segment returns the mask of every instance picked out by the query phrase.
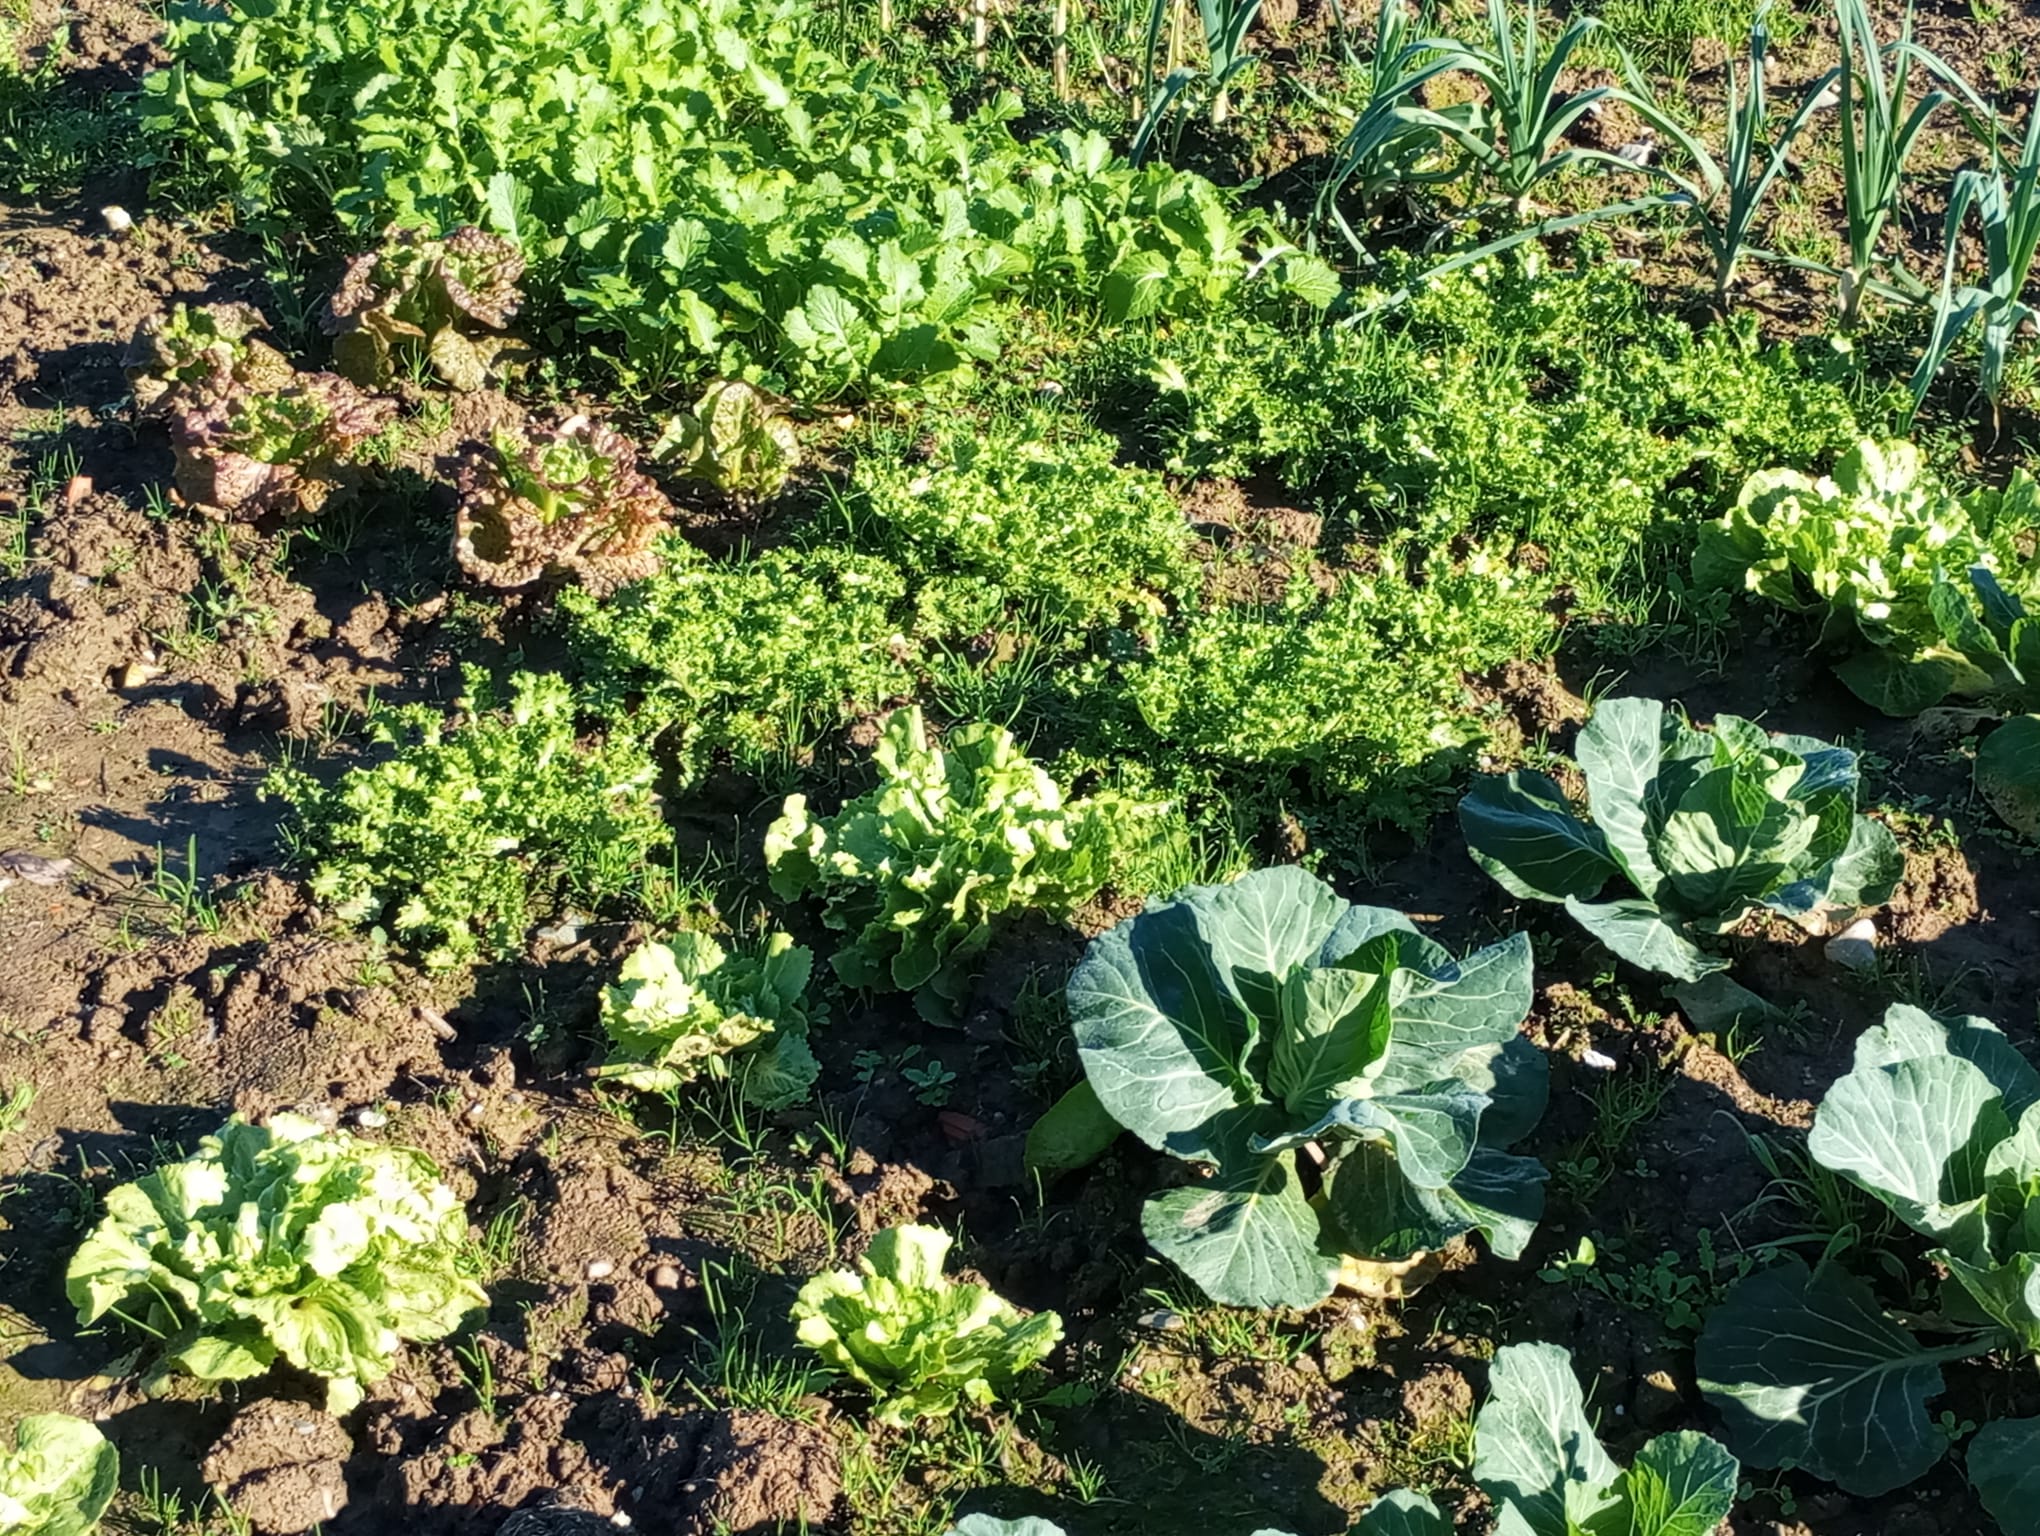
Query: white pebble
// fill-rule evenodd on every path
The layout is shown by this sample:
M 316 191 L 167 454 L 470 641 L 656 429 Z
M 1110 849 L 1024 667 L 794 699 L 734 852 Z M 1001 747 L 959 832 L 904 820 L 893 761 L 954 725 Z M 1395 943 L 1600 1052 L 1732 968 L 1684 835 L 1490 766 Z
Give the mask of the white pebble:
M 1585 1066 L 1600 1071 L 1612 1071 L 1619 1065 L 1615 1059 L 1593 1048 L 1589 1048 L 1583 1052 L 1581 1059 Z
M 616 1267 L 613 1262 L 605 1259 L 598 1259 L 589 1262 L 585 1269 L 586 1278 L 591 1281 L 599 1281 L 613 1274 Z
M 354 1118 L 360 1127 L 371 1130 L 381 1129 L 388 1124 L 388 1115 L 373 1107 L 363 1107 L 357 1111 Z
M 1860 918 L 1826 943 L 1823 953 L 1830 962 L 1844 969 L 1860 973 L 1874 970 L 1877 964 L 1875 926 L 1869 918 Z

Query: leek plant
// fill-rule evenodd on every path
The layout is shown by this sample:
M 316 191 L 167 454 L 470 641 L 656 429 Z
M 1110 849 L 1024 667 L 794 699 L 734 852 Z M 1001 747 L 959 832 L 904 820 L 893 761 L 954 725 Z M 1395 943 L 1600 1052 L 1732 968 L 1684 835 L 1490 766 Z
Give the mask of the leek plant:
M 1710 257 L 1716 310 L 1723 313 L 1740 264 L 1745 257 L 1769 258 L 1770 253 L 1753 249 L 1750 243 L 1760 211 L 1787 159 L 1788 151 L 1817 107 L 1819 96 L 1810 92 L 1776 138 L 1766 137 L 1769 110 L 1764 80 L 1768 45 L 1767 6 L 1761 6 L 1747 36 L 1747 90 L 1732 58 L 1726 65 L 1726 160 L 1717 160 L 1708 147 L 1653 102 L 1632 60 L 1626 65 L 1639 112 L 1680 151 L 1693 168 L 1689 173 L 1657 168 L 1677 189 L 1671 202 L 1685 211 L 1688 223 Z
M 1953 99 L 1947 89 L 1930 89 L 1907 111 L 1907 94 L 1915 62 L 1945 80 L 1960 79 L 1950 66 L 1912 42 L 1912 7 L 1908 4 L 1898 41 L 1881 46 L 1865 0 L 1836 0 L 1842 63 L 1810 89 L 1810 100 L 1818 100 L 1831 85 L 1837 88 L 1841 124 L 1843 193 L 1847 227 L 1847 265 L 1834 273 L 1839 283 L 1840 325 L 1847 331 L 1858 323 L 1866 295 L 1871 289 L 1905 301 L 1921 296 L 1918 282 L 1893 261 L 1888 266 L 1898 286 L 1875 282 L 1884 234 L 1902 199 L 1904 165 L 1931 116 Z
M 1487 111 L 1471 122 L 1451 113 L 1408 104 L 1398 109 L 1406 122 L 1428 125 L 1464 150 L 1480 171 L 1496 180 L 1513 201 L 1518 218 L 1529 210 L 1531 192 L 1540 181 L 1586 164 L 1600 163 L 1626 170 L 1637 169 L 1613 154 L 1578 146 L 1558 147 L 1565 135 L 1582 116 L 1611 100 L 1637 105 L 1636 95 L 1618 86 L 1601 86 L 1561 96 L 1556 86 L 1573 55 L 1600 29 L 1598 21 L 1577 15 L 1545 49 L 1536 0 L 1528 0 L 1519 26 L 1506 0 L 1488 0 L 1488 36 L 1478 44 L 1443 38 L 1425 40 L 1410 47 L 1436 53 L 1443 68 L 1469 73 L 1488 91 Z
M 1230 114 L 1230 84 L 1255 58 L 1245 49 L 1245 37 L 1260 12 L 1263 0 L 1196 0 L 1206 48 L 1207 64 L 1202 70 L 1186 65 L 1173 66 L 1153 92 L 1133 139 L 1129 157 L 1134 164 L 1142 164 L 1156 134 L 1185 92 L 1201 84 L 1210 90 L 1209 117 L 1214 127 L 1225 122 Z M 1144 81 L 1153 83 L 1164 21 L 1179 0 L 1152 0 L 1146 34 Z
M 1963 170 L 1954 178 L 1944 230 L 1945 258 L 1932 333 L 1911 381 L 1915 411 L 1956 343 L 1972 324 L 1982 324 L 1979 388 L 1995 417 L 2009 353 L 2019 330 L 2037 317 L 2022 297 L 2040 245 L 2040 91 L 2035 94 L 2019 159 L 2009 166 L 1994 134 L 1991 141 L 1993 165 L 1989 171 Z M 1986 265 L 1981 282 L 1957 284 L 1956 275 L 1960 231 L 1972 209 L 1977 215 Z
M 1339 199 L 1350 191 L 1361 210 L 1368 210 L 1393 188 L 1452 179 L 1462 173 L 1458 166 L 1426 172 L 1421 163 L 1445 143 L 1435 124 L 1412 120 L 1405 110 L 1419 87 L 1436 76 L 1458 67 L 1453 58 L 1411 38 L 1412 23 L 1403 0 L 1378 0 L 1374 54 L 1369 67 L 1367 102 L 1335 153 L 1330 173 L 1320 187 L 1313 218 L 1320 226 L 1330 220 L 1362 259 L 1368 258 L 1367 246 L 1339 206 Z M 1475 104 L 1466 103 L 1441 111 L 1470 130 L 1478 119 Z

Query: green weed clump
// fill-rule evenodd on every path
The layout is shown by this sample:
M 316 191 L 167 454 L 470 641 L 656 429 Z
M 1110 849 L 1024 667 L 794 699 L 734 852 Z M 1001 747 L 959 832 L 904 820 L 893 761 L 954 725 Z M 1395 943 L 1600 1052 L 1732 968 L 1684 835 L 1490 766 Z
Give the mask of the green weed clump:
M 1481 263 L 1425 286 L 1406 307 L 1346 325 L 1297 331 L 1243 315 L 1108 341 L 1091 359 L 1093 386 L 1133 413 L 1152 453 L 1174 473 L 1239 476 L 1268 473 L 1362 529 L 1410 529 L 1436 548 L 1467 538 L 1535 543 L 1555 575 L 1595 603 L 1649 534 L 1691 545 L 1695 520 L 1716 514 L 1745 474 L 1765 464 L 1826 462 L 1860 435 L 1848 361 L 1837 353 L 1759 346 L 1750 327 L 1726 326 L 1699 332 L 1651 307 L 1640 283 L 1603 263 L 1557 272 L 1535 256 Z
M 604 600 L 568 590 L 560 595 L 566 638 L 585 679 L 585 696 L 593 709 L 620 720 L 633 707 L 690 774 L 720 752 L 751 765 L 809 743 L 827 730 L 914 688 L 908 642 L 901 629 L 908 590 L 907 577 L 883 559 L 840 549 L 774 549 L 745 560 L 713 560 L 675 542 L 662 572 Z
M 351 769 L 328 786 L 297 764 L 276 768 L 265 788 L 289 801 L 297 820 L 291 834 L 298 856 L 313 867 L 311 890 L 347 921 L 381 924 L 403 942 L 417 946 L 430 966 L 449 966 L 519 951 L 535 915 L 566 901 L 595 909 L 615 905 L 641 879 L 649 855 L 669 839 L 653 794 L 654 765 L 641 742 L 621 732 L 590 748 L 576 743 L 574 694 L 558 677 L 521 673 L 512 678 L 505 706 L 481 669 L 470 666 L 454 718 L 420 705 L 387 708 L 370 719 L 373 738 L 395 749 L 387 759 Z
M 1166 598 L 1180 598 L 1195 586 L 1198 572 L 1188 557 L 1188 528 L 1180 507 L 1158 474 L 1117 463 L 1117 444 L 1104 435 L 1047 411 L 1035 411 L 980 427 L 964 424 L 940 436 L 920 463 L 880 456 L 859 459 L 843 511 L 863 540 L 911 569 L 963 578 L 995 602 L 1015 604 L 1052 629 L 1078 629 L 1159 613 Z

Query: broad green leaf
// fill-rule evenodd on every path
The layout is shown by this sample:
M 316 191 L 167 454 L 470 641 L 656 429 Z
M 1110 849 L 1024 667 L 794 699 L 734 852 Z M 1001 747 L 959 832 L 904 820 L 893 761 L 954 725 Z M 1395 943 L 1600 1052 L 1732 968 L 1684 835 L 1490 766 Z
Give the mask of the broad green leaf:
M 1492 1362 L 1490 1396 L 1475 1420 L 1474 1480 L 1495 1502 L 1514 1504 L 1536 1536 L 1567 1536 L 1590 1527 L 1620 1504 L 1617 1485 L 1622 1473 L 1596 1439 L 1567 1350 L 1551 1344 L 1520 1344 L 1500 1349 Z
M 1779 1022 L 1787 1016 L 1781 1010 L 1717 971 L 1695 982 L 1682 984 L 1668 989 L 1687 1021 L 1698 1032 L 1725 1032 L 1740 1022 L 1747 1026 Z
M 1966 1470 L 1982 1504 L 2007 1536 L 2040 1536 L 2040 1418 L 1998 1419 L 1983 1426 L 1971 1440 L 1966 1453 Z
M 1191 1185 L 1150 1198 L 1142 1210 L 1142 1231 L 1151 1245 L 1219 1304 L 1269 1309 L 1311 1307 L 1331 1293 L 1340 1261 L 1320 1248 L 1319 1220 L 1298 1180 L 1288 1152 L 1271 1156 L 1244 1158 Z
M 984 1514 L 971 1514 L 962 1517 L 944 1536 L 1065 1536 L 1063 1528 L 1039 1517 L 1024 1517 L 1013 1520 L 1006 1520 Z
M 1278 866 L 1248 872 L 1229 884 L 1189 887 L 1176 900 L 1192 909 L 1218 972 L 1230 982 L 1251 1015 L 1266 1029 L 1279 1017 L 1278 991 L 1284 977 L 1320 952 L 1348 907 L 1326 883 L 1297 866 Z
M 2001 1098 L 1982 1071 L 1969 1062 L 1946 1054 L 1851 1071 L 1829 1088 L 1808 1138 L 1809 1151 L 1823 1166 L 1845 1174 L 1888 1205 L 1912 1228 L 1967 1253 L 1981 1243 L 1986 1162 L 1992 1149 L 2012 1133 Z
M 1618 869 L 1601 831 L 1572 812 L 1559 786 L 1543 774 L 1521 769 L 1505 775 L 1478 778 L 1459 804 L 1459 820 L 1473 860 L 1510 893 L 1524 899 L 1551 901 L 1597 895 Z
M 1977 751 L 1974 778 L 1979 792 L 2010 827 L 2030 837 L 2040 837 L 2040 713 L 2011 717 L 1991 731 Z
M 1513 1145 L 1534 1130 L 1549 1102 L 1549 1063 L 1545 1053 L 1525 1036 L 1515 1035 L 1497 1047 L 1473 1049 L 1456 1058 L 1453 1075 L 1490 1100 L 1480 1122 L 1480 1144 L 1498 1150 Z
M 1651 831 L 1647 815 L 1647 793 L 1657 776 L 1665 735 L 1664 709 L 1658 701 L 1638 698 L 1619 698 L 1602 701 L 1578 735 L 1574 755 L 1587 782 L 1594 824 L 1605 839 L 1607 851 L 1643 898 L 1663 901 L 1663 874 L 1651 849 Z M 1588 898 L 1598 893 L 1598 888 L 1567 890 L 1558 894 Z
M 1904 872 L 1904 856 L 1889 826 L 1860 814 L 1852 819 L 1848 843 L 1830 866 L 1811 877 L 1822 901 L 1838 907 L 1877 907 L 1888 901 Z
M 1433 970 L 1404 970 L 1395 977 L 1397 996 L 1393 1004 L 1393 1050 L 1374 1080 L 1376 1092 L 1407 1091 L 1456 1072 L 1455 1065 L 1466 1051 L 1503 1044 L 1515 1038 L 1534 998 L 1531 946 L 1527 935 L 1516 934 L 1458 961 L 1447 958 Z
M 1322 1114 L 1326 1106 L 1359 1091 L 1381 1064 L 1390 1042 L 1392 986 L 1398 951 L 1398 936 L 1384 933 L 1336 966 L 1295 967 L 1283 981 L 1280 996 L 1280 1019 L 1267 1069 L 1268 1088 L 1293 1116 Z
M 1452 1525 L 1428 1497 L 1412 1491 L 1398 1489 L 1374 1501 L 1362 1514 L 1350 1536 L 1454 1536 Z
M 1254 1095 L 1243 1065 L 1252 1038 L 1245 1010 L 1217 973 L 1194 908 L 1184 900 L 1152 907 L 1093 941 L 1067 986 L 1071 1024 L 1088 1080 L 1108 1113 L 1142 1140 L 1159 1149 L 1171 1134 L 1189 1131 Z
M 1481 1115 L 1487 1106 L 1486 1096 L 1450 1079 L 1423 1092 L 1350 1099 L 1337 1104 L 1305 1128 L 1254 1142 L 1255 1151 L 1289 1150 L 1310 1141 L 1348 1137 L 1382 1137 L 1395 1147 L 1401 1172 L 1425 1188 L 1446 1184 L 1465 1167 L 1476 1145 Z
M 1964 1289 L 1985 1317 L 2007 1330 L 2018 1347 L 2029 1356 L 2040 1351 L 2040 1252 L 2014 1252 L 2003 1264 L 1991 1263 L 1986 1253 L 1959 1254 L 1944 1248 L 1935 1251 L 1934 1256 L 1948 1266 L 1954 1281 Z
M 1851 1069 L 1860 1072 L 1919 1058 L 1953 1056 L 1977 1066 L 2003 1099 L 2006 1116 L 2018 1122 L 2040 1098 L 2040 1074 L 1992 1022 L 1971 1015 L 1944 1020 L 1906 1003 L 1890 1005 L 1882 1022 L 1858 1035 Z
M 1566 904 L 1568 912 L 1610 951 L 1639 968 L 1691 983 L 1728 967 L 1728 961 L 1701 951 L 1678 924 L 1647 902 L 1636 898 L 1595 905 L 1569 898 Z
M 1696 1345 L 1695 1368 L 1703 1392 L 1721 1416 L 1726 1444 L 1745 1464 L 1766 1468 L 1793 1464 L 1863 1497 L 1878 1497 L 1916 1479 L 1938 1460 L 1947 1446 L 1926 1405 L 1944 1389 L 1940 1365 L 1974 1352 L 1973 1347 L 1929 1351 L 1887 1316 L 1868 1287 L 1830 1262 L 1813 1271 L 1792 1259 L 1741 1280 L 1708 1316 Z
M 1542 1214 L 1547 1173 L 1537 1161 L 1478 1146 L 1449 1185 L 1427 1188 L 1413 1183 L 1387 1142 L 1362 1141 L 1345 1150 L 1334 1166 L 1328 1187 L 1329 1208 L 1352 1254 L 1393 1263 L 1437 1248 L 1466 1232 L 1479 1230 L 1499 1257 L 1510 1259 L 1522 1255 Z
M 1817 824 L 1784 795 L 1797 767 L 1779 773 L 1740 764 L 1702 774 L 1671 809 L 1656 839 L 1657 854 L 1664 867 L 1669 893 L 1660 892 L 1660 904 L 1698 917 L 1731 916 L 1773 889 L 1811 838 Z
M 1641 1449 L 1623 1481 L 1630 1522 L 1628 1536 L 1711 1536 L 1734 1506 L 1740 1475 L 1739 1463 L 1719 1442 L 1701 1433 L 1684 1431 L 1655 1437 Z
M 1034 1123 L 1027 1136 L 1026 1166 L 1047 1181 L 1090 1164 L 1098 1159 L 1122 1133 L 1122 1127 L 1103 1106 L 1087 1079 L 1075 1085 Z
M 1834 667 L 1837 677 L 1862 701 L 1890 716 L 1906 719 L 1940 703 L 1954 687 L 1960 671 L 1944 658 L 1910 655 L 1880 647 L 1870 647 L 1845 659 Z

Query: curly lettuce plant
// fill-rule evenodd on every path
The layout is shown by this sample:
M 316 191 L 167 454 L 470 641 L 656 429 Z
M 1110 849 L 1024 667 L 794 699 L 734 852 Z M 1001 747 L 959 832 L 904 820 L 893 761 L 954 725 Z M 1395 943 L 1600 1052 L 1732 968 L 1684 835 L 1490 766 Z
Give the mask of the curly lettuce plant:
M 306 518 L 360 489 L 365 475 L 362 448 L 395 420 L 396 401 L 366 394 L 336 374 L 300 374 L 278 387 L 243 387 L 235 377 L 216 375 L 207 390 L 181 391 L 167 418 L 175 457 L 174 484 L 185 500 L 232 519 Z
M 198 306 L 180 303 L 141 322 L 123 360 L 139 412 L 146 416 L 169 417 L 174 411 L 226 392 L 266 392 L 288 388 L 296 374 L 286 357 L 253 334 L 266 325 L 259 311 L 244 303 L 224 302 Z
M 799 439 L 781 404 L 749 383 L 719 379 L 708 386 L 693 411 L 675 414 L 650 453 L 655 461 L 672 464 L 679 472 L 731 496 L 762 499 L 778 492 L 801 461 Z
M 516 314 L 522 301 L 517 285 L 524 271 L 524 258 L 514 241 L 465 225 L 438 239 L 417 228 L 392 229 L 380 250 L 352 257 L 322 316 L 322 327 L 333 339 L 334 364 L 339 371 L 366 388 L 388 388 L 409 362 L 422 359 L 451 388 L 471 392 L 502 376 L 521 349 L 509 338 L 497 335 Z
M 489 446 L 469 449 L 458 466 L 455 555 L 464 572 L 485 585 L 507 590 L 527 586 L 546 578 L 572 578 L 599 594 L 657 573 L 663 563 L 656 542 L 670 527 L 674 509 L 661 491 L 637 466 L 637 449 L 626 437 L 584 415 L 572 415 L 549 427 L 529 423 L 519 432 L 498 430 Z
M 1842 653 L 1835 670 L 1843 682 L 1864 701 L 1891 715 L 1912 715 L 1950 696 L 1990 692 L 1991 680 L 1950 639 L 1943 599 L 1934 594 L 1947 573 L 1980 567 L 2018 592 L 2040 591 L 2040 564 L 2019 550 L 2019 535 L 2040 526 L 2040 485 L 2021 469 L 2004 491 L 1983 490 L 1959 498 L 1931 482 L 1912 443 L 1864 441 L 1840 460 L 1831 476 L 1814 478 L 1792 469 L 1763 470 L 1746 480 L 1736 506 L 1716 525 L 1703 530 L 1694 561 L 1695 578 L 1704 587 L 1750 591 L 1791 610 L 1822 615 L 1824 644 Z
M 1202 1171 L 1196 1179 L 1148 1199 L 1141 1223 L 1147 1241 L 1219 1303 L 1258 1307 L 1307 1307 L 1327 1297 L 1354 1260 L 1404 1265 L 1476 1229 L 1503 1258 L 1520 1257 L 1542 1213 L 1545 1169 L 1505 1150 L 1534 1128 L 1546 1101 L 1546 1061 L 1517 1031 L 1532 1002 L 1531 945 L 1521 934 L 1458 960 L 1392 910 L 1350 905 L 1305 870 L 1281 866 L 1252 872 L 1229 885 L 1192 887 L 1094 939 L 1068 985 L 1068 1006 L 1086 1081 L 1056 1112 L 1067 1135 L 1082 1142 L 1087 1094 L 1109 1121 Z
M 647 941 L 622 962 L 617 982 L 604 989 L 601 1020 L 611 1043 L 610 1057 L 596 1075 L 648 1092 L 670 1093 L 702 1076 L 735 1080 L 745 1099 L 771 1110 L 805 1099 L 820 1071 L 806 1041 L 812 1011 L 805 997 L 813 956 L 783 933 L 774 933 L 758 954 L 730 953 L 704 934 L 687 932 L 667 941 Z
M 118 1455 L 94 1424 L 65 1413 L 27 1415 L 16 1424 L 13 1449 L 0 1451 L 0 1531 L 19 1536 L 92 1536 L 118 1489 Z
M 1069 803 L 1052 777 L 1023 754 L 1008 731 L 984 723 L 958 728 L 938 746 L 931 743 L 921 712 L 915 707 L 893 712 L 873 750 L 881 785 L 828 818 L 812 817 L 804 795 L 789 796 L 765 837 L 773 891 L 787 901 L 811 891 L 824 897 L 826 924 L 850 936 L 831 958 L 836 972 L 851 987 L 914 992 L 925 1014 L 944 1020 L 968 999 L 972 961 L 989 943 L 997 917 L 1029 909 L 1064 918 L 1108 881 L 1115 852 L 1127 846 L 1137 824 L 1162 810 L 1105 793 Z
M 1866 1498 L 1879 1498 L 1925 1474 L 1950 1448 L 1950 1430 L 1930 1415 L 1929 1404 L 1944 1388 L 1941 1366 L 1999 1351 L 2040 1355 L 2040 1073 L 1994 1025 L 1976 1017 L 1941 1020 L 1908 1005 L 1896 1005 L 1857 1041 L 1852 1069 L 1827 1091 L 1807 1143 L 1812 1160 L 1869 1193 L 1930 1244 L 1925 1257 L 1944 1274 L 1939 1315 L 1920 1315 L 1918 1293 L 1887 1306 L 1872 1283 L 1829 1257 L 1811 1269 L 1796 1258 L 1742 1279 L 1707 1320 L 1696 1346 L 1696 1371 L 1734 1452 L 1756 1467 L 1794 1466 Z M 2040 1463 L 2040 1418 L 1996 1418 L 1977 1431 L 1965 1450 L 1966 1471 L 1986 1509 L 2010 1536 L 2040 1532 L 2040 1509 L 2032 1495 L 2032 1469 Z
M 816 1276 L 802 1287 L 792 1312 L 800 1341 L 873 1394 L 880 1423 L 901 1427 L 916 1419 L 949 1415 L 964 1403 L 989 1406 L 1022 1372 L 1043 1360 L 1063 1337 L 1060 1317 L 1053 1311 L 1024 1315 L 984 1286 L 952 1281 L 942 1273 L 952 1239 L 939 1229 L 907 1224 L 882 1231 L 872 1239 L 856 1271 L 836 1270 Z
M 1855 753 L 1807 737 L 1771 735 L 1753 722 L 1720 714 L 1710 732 L 1697 729 L 1652 699 L 1604 700 L 1579 734 L 1574 752 L 1588 792 L 1588 815 L 1580 816 L 1551 777 L 1528 769 L 1480 779 L 1460 803 L 1460 821 L 1473 859 L 1510 893 L 1522 899 L 1558 902 L 1604 946 L 1639 968 L 1691 983 L 1725 970 L 1730 962 L 1697 941 L 1731 930 L 1759 905 L 1793 918 L 1827 907 L 1876 907 L 1889 898 L 1904 865 L 1890 829 L 1855 812 L 1859 774 Z M 1600 901 L 1610 884 L 1631 891 Z
M 211 1383 L 262 1375 L 278 1358 L 326 1380 L 328 1411 L 343 1414 L 361 1402 L 364 1386 L 387 1375 L 403 1342 L 443 1338 L 489 1300 L 477 1281 L 462 1205 L 422 1153 L 370 1143 L 297 1115 L 279 1114 L 260 1126 L 234 1116 L 193 1155 L 110 1192 L 104 1217 L 75 1253 L 67 1271 L 67 1292 L 82 1325 L 112 1316 L 158 1341 L 157 1380 L 177 1370 Z

